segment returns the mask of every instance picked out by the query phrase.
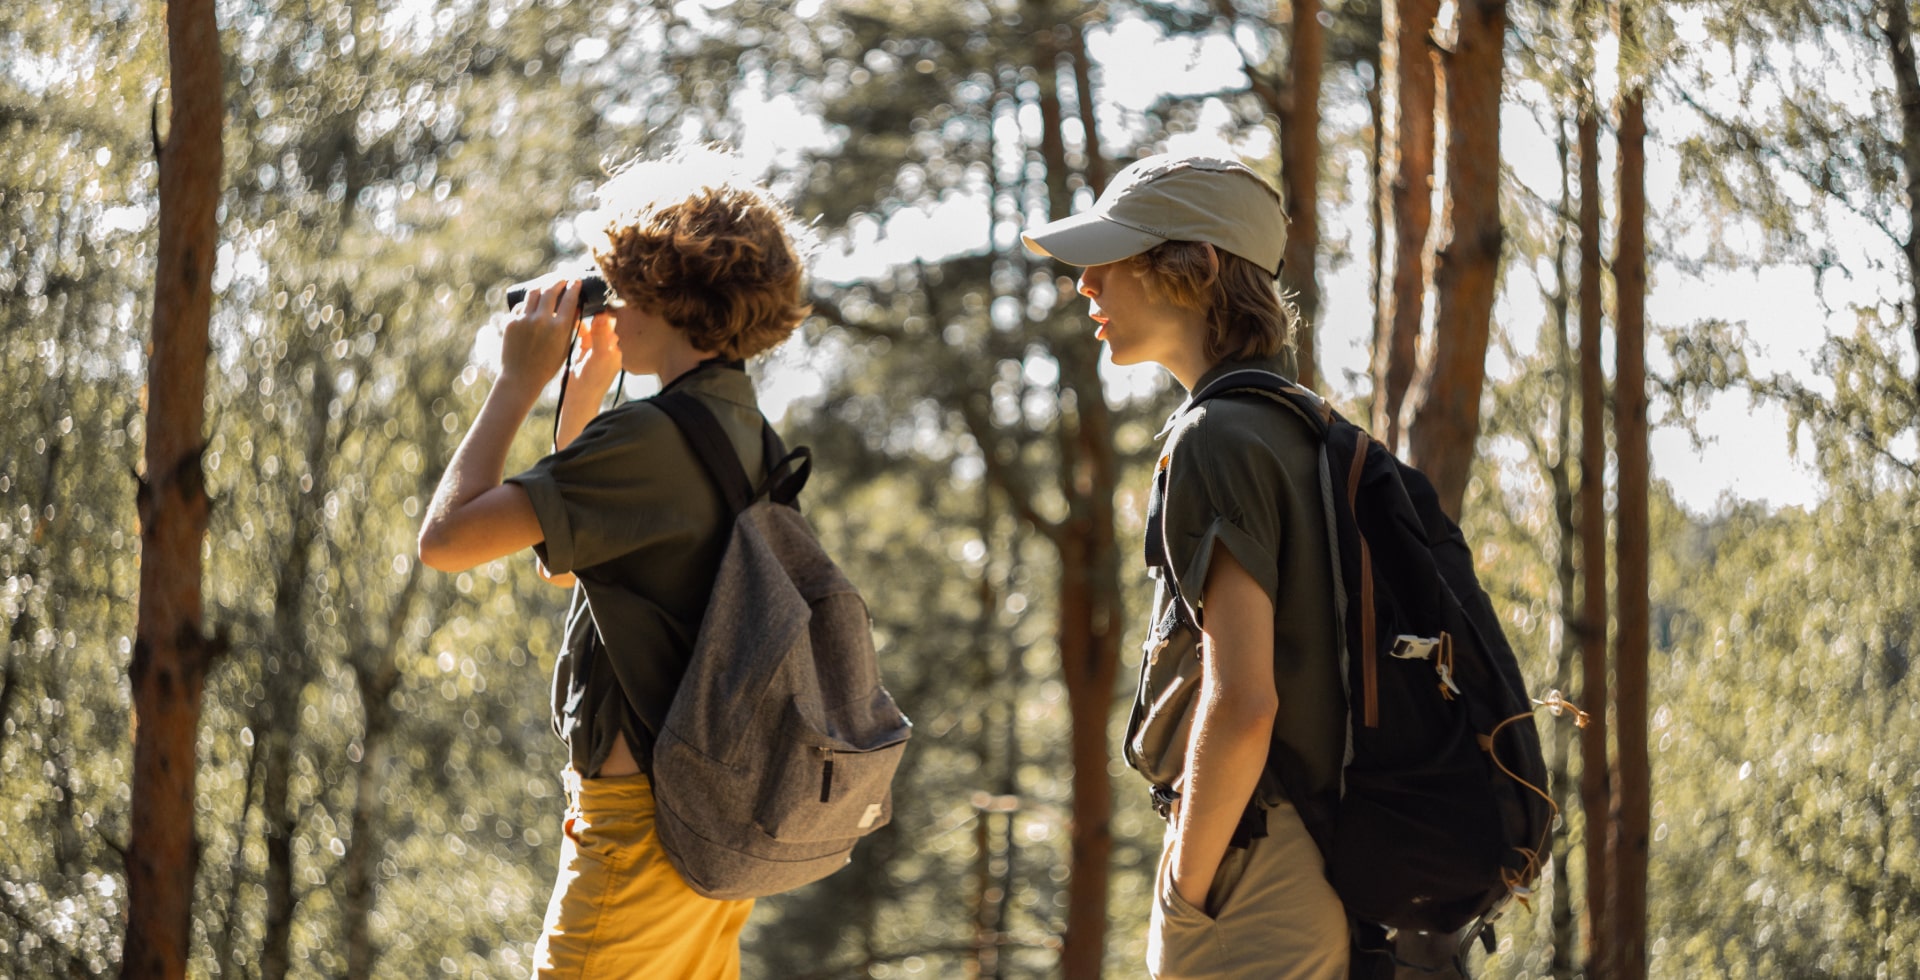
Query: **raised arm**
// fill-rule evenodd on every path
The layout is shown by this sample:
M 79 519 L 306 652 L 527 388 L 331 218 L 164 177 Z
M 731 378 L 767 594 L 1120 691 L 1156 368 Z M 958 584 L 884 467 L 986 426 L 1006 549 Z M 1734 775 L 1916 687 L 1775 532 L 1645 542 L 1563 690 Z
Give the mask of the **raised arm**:
M 443 571 L 462 571 L 541 542 L 544 533 L 523 489 L 501 483 L 508 448 L 548 379 L 562 366 L 570 332 L 575 329 L 580 285 L 576 281 L 530 292 L 519 313 L 506 327 L 502 350 L 502 368 L 480 412 L 446 470 L 430 504 L 418 538 L 421 562 Z
M 569 367 L 570 378 L 560 406 L 554 449 L 558 451 L 570 445 L 601 410 L 606 396 L 621 368 L 620 352 L 613 326 L 613 313 L 601 313 L 582 325 L 580 353 Z M 534 559 L 536 570 L 543 580 L 557 587 L 571 588 L 576 580 L 572 573 L 552 574 L 536 554 Z

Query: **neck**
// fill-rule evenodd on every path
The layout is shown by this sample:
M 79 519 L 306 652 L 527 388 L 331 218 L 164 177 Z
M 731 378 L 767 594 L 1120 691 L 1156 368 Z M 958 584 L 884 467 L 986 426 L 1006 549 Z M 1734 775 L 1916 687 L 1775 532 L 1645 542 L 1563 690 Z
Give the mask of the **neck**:
M 1219 362 L 1208 354 L 1206 340 L 1207 325 L 1203 320 L 1195 324 L 1189 324 L 1183 332 L 1179 342 L 1157 359 L 1191 394 L 1200 379 Z
M 687 345 L 677 345 L 662 354 L 657 376 L 662 387 L 672 384 L 675 380 L 716 356 L 712 352 L 702 351 Z

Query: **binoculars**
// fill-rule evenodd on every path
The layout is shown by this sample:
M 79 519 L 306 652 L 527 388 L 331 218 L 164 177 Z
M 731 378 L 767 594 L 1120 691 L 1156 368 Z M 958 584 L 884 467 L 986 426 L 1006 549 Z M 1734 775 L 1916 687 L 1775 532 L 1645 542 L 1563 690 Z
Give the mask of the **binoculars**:
M 530 290 L 547 287 L 566 279 L 581 279 L 578 315 L 584 319 L 607 310 L 612 295 L 607 282 L 596 267 L 589 266 L 585 269 L 570 271 L 558 271 L 508 287 L 505 300 L 507 310 L 511 312 L 518 308 Z

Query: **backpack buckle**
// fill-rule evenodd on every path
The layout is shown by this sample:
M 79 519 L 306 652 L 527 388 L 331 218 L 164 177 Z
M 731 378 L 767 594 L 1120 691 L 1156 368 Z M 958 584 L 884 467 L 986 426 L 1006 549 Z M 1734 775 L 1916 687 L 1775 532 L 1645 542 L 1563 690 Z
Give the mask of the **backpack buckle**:
M 1150 787 L 1151 804 L 1155 812 L 1164 820 L 1172 820 L 1172 805 L 1180 799 L 1180 795 L 1169 787 L 1155 784 Z
M 1390 652 L 1391 657 L 1404 660 L 1419 659 L 1430 659 L 1441 643 L 1440 639 L 1403 634 L 1396 637 Z

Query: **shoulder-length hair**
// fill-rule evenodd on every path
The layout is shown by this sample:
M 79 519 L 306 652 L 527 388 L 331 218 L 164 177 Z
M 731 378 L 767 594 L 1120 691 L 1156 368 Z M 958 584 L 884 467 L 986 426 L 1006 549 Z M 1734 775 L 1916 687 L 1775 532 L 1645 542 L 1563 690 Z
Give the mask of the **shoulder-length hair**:
M 1168 241 L 1128 260 L 1142 277 L 1150 294 L 1188 308 L 1203 311 L 1208 324 L 1207 355 L 1216 360 L 1245 360 L 1274 357 L 1292 346 L 1299 313 L 1291 300 L 1283 296 L 1273 276 L 1248 259 L 1200 242 Z

